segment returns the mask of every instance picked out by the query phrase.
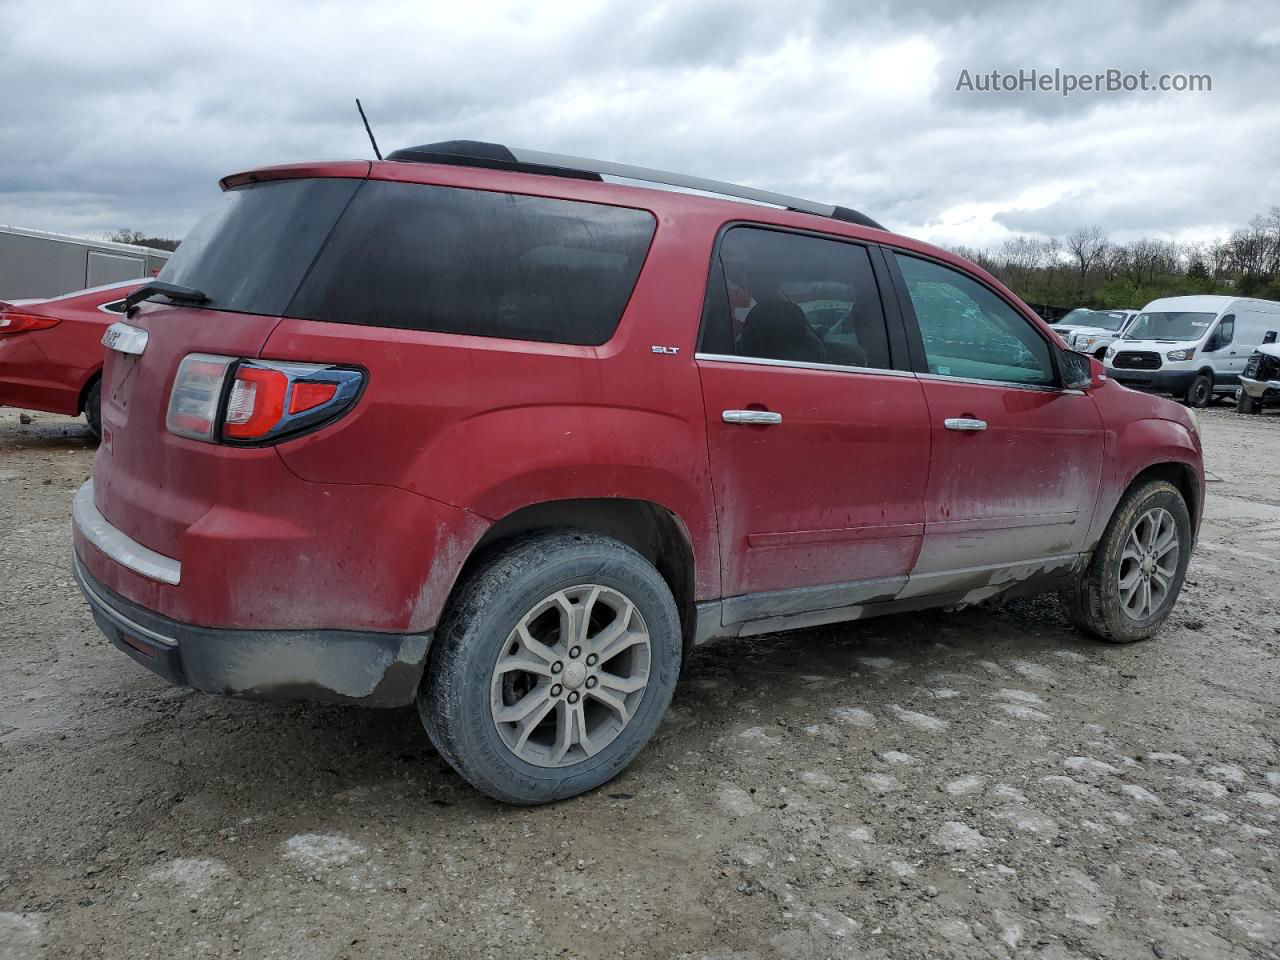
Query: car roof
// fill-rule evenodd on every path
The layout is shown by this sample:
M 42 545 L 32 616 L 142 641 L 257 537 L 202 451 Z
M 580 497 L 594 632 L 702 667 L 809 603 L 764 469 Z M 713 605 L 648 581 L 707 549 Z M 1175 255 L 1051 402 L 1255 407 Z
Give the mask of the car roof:
M 864 217 L 865 223 L 846 216 L 836 216 L 702 191 L 656 181 L 649 185 L 605 180 L 602 175 L 573 170 L 567 175 L 531 168 L 517 160 L 518 166 L 389 159 L 381 160 L 314 161 L 263 167 L 225 176 L 219 181 L 223 190 L 271 180 L 311 177 L 342 177 L 478 189 L 591 202 L 649 210 L 661 221 L 665 215 L 701 215 L 725 223 L 739 220 L 886 245 L 940 261 L 978 277 L 1016 304 L 1023 302 L 998 279 L 973 262 L 940 247 L 890 231 Z M 1045 322 L 1023 304 L 1023 313 L 1040 324 Z M 780 200 L 811 204 L 794 198 L 772 195 Z M 536 154 L 540 159 L 560 155 Z M 827 206 L 829 210 L 848 210 Z
M 1212 312 L 1216 313 L 1233 304 L 1268 303 L 1263 301 L 1223 295 L 1189 295 L 1154 299 L 1143 308 L 1143 312 L 1165 311 Z

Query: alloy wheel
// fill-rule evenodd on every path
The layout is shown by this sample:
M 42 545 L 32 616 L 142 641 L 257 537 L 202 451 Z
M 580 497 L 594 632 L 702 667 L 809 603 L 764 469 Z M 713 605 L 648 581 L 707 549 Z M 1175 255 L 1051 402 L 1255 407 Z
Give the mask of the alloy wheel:
M 649 632 L 635 604 L 618 590 L 598 584 L 586 584 L 560 590 L 535 604 L 513 629 L 499 655 L 492 674 L 490 702 L 493 722 L 507 748 L 520 759 L 538 767 L 563 767 L 586 760 L 603 750 L 623 732 L 641 703 L 648 682 L 652 656 Z
M 1171 513 L 1162 507 L 1155 507 L 1142 513 L 1130 529 L 1121 554 L 1118 577 L 1121 607 L 1130 619 L 1141 621 L 1149 618 L 1159 611 L 1170 595 L 1178 566 L 1180 547 L 1176 523 Z

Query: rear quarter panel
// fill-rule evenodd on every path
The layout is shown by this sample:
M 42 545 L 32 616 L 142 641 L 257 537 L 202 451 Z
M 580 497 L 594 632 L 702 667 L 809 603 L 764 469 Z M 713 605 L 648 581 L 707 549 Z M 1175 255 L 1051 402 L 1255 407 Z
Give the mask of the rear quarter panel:
M 467 511 L 483 519 L 443 562 L 460 567 L 486 527 L 522 507 L 549 501 L 582 498 L 631 498 L 655 503 L 674 513 L 688 532 L 695 559 L 695 588 L 698 599 L 719 596 L 719 564 L 700 386 L 693 357 L 710 250 L 718 220 L 698 221 L 655 212 L 660 220 L 648 258 L 614 337 L 600 347 L 549 344 L 287 319 L 275 329 L 261 352 L 264 358 L 355 364 L 366 368 L 370 378 L 356 410 L 334 426 L 277 448 L 286 465 L 303 479 L 326 483 L 389 484 Z M 675 347 L 678 353 L 654 353 L 652 346 Z

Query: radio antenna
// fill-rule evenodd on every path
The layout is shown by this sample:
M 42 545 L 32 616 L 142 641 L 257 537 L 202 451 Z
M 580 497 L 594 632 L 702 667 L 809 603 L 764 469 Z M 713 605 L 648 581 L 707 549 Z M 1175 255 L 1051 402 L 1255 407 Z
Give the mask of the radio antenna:
M 375 155 L 380 162 L 383 158 L 377 143 L 364 110 L 359 99 L 360 98 L 356 98 L 355 102 L 374 151 Z

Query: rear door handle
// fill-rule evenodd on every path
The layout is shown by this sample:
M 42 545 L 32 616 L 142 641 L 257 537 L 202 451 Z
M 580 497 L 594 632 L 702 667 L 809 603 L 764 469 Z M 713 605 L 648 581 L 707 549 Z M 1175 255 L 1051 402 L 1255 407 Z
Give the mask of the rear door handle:
M 782 415 L 776 412 L 756 410 L 723 410 L 721 419 L 726 423 L 734 424 L 767 425 L 778 424 L 782 422 Z
M 944 427 L 949 430 L 962 431 L 969 431 L 973 432 L 986 430 L 988 425 L 986 421 L 980 419 L 968 418 L 949 418 L 944 420 Z

